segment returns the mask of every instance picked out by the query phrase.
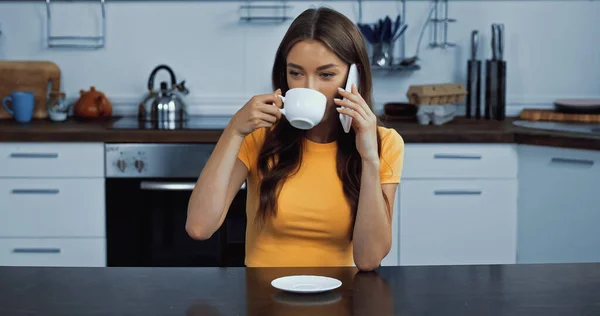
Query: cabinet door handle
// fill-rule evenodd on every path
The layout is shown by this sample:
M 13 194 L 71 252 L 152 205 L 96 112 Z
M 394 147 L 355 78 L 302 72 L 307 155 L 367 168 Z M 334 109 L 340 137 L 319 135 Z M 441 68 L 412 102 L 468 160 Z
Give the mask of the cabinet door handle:
M 434 159 L 457 159 L 476 160 L 480 160 L 482 157 L 482 155 L 476 154 L 452 154 L 436 153 L 438 154 L 434 154 Z
M 140 189 L 145 190 L 173 191 L 192 191 L 195 186 L 195 182 L 160 182 L 142 181 L 140 184 Z M 246 189 L 246 181 L 241 185 L 240 190 Z
M 59 248 L 14 248 L 12 252 L 15 253 L 29 253 L 42 254 L 46 254 L 61 253 L 61 249 Z
M 433 195 L 481 195 L 483 191 L 479 190 L 435 190 Z
M 594 160 L 580 159 L 563 158 L 557 157 L 553 157 L 551 160 L 552 163 L 565 164 L 570 164 L 586 166 L 590 166 L 590 167 L 594 165 Z
M 52 158 L 58 158 L 58 153 L 11 153 L 10 156 L 12 158 L 47 158 L 45 159 Z
M 192 191 L 195 186 L 195 182 L 163 182 L 145 181 L 140 182 L 140 189 L 145 190 L 171 191 Z
M 40 194 L 54 195 L 59 194 L 59 189 L 12 189 L 12 194 Z

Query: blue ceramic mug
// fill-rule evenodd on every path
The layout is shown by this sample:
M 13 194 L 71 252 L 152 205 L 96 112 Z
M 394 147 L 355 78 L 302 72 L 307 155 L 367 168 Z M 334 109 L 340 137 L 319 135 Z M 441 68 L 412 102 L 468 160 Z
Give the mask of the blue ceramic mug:
M 25 123 L 31 121 L 33 115 L 34 105 L 34 94 L 31 92 L 13 92 L 10 96 L 3 98 L 2 103 L 4 108 L 17 122 L 21 123 Z

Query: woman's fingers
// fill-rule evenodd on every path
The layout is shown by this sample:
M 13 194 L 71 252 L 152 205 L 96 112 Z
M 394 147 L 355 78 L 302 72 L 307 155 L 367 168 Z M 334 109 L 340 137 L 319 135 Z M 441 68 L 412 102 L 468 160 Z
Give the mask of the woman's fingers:
M 340 113 L 347 115 L 353 118 L 353 120 L 352 124 L 363 125 L 365 121 L 365 120 L 361 114 L 356 111 L 352 110 L 349 108 L 336 108 L 336 110 Z
M 351 109 L 355 111 L 353 112 L 358 112 L 362 117 L 366 119 L 367 118 L 367 114 L 362 107 L 351 101 L 346 99 L 337 99 L 337 98 L 333 101 L 337 104 L 335 105 L 346 107 Z
M 372 113 L 371 108 L 370 110 L 369 106 L 359 93 L 357 88 L 356 88 L 355 84 L 352 84 L 351 88 L 351 92 L 349 92 L 343 89 L 339 88 L 340 94 L 343 97 L 360 106 L 365 112 L 366 113 Z

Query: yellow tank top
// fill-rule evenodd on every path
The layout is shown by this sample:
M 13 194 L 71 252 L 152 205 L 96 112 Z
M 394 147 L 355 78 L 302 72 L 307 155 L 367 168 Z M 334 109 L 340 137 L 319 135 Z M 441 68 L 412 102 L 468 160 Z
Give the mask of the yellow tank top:
M 246 136 L 237 157 L 248 167 L 246 214 L 247 218 L 245 256 L 246 267 L 330 266 L 354 266 L 351 237 L 353 228 L 351 210 L 343 194 L 342 183 L 336 172 L 336 157 L 337 143 L 318 143 L 305 139 L 306 144 L 302 163 L 298 173 L 287 179 L 282 188 L 278 201 L 277 215 L 269 219 L 262 228 L 258 229 L 254 222 L 259 203 L 259 179 L 257 167 L 257 161 L 267 129 L 261 128 Z M 381 170 L 380 175 L 381 183 L 399 183 L 403 162 L 404 143 L 401 137 L 395 130 L 382 127 L 378 127 L 382 140 Z

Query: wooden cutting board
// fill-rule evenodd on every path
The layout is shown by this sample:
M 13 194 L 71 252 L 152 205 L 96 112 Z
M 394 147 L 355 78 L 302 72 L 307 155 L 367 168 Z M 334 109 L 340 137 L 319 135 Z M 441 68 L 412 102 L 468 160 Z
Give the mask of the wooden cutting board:
M 50 91 L 60 91 L 60 84 L 61 73 L 59 67 L 55 63 L 48 61 L 10 61 L 4 60 L 0 62 L 0 100 L 16 91 L 30 91 L 34 93 L 35 103 L 34 113 L 33 117 L 39 119 L 48 117 L 46 105 Z M 11 115 L 0 105 L 0 119 L 11 118 Z
M 588 123 L 600 123 L 600 114 L 586 114 L 564 113 L 557 112 L 553 110 L 537 109 L 523 109 L 520 114 L 520 118 L 525 120 L 540 121 L 558 121 L 565 122 Z

